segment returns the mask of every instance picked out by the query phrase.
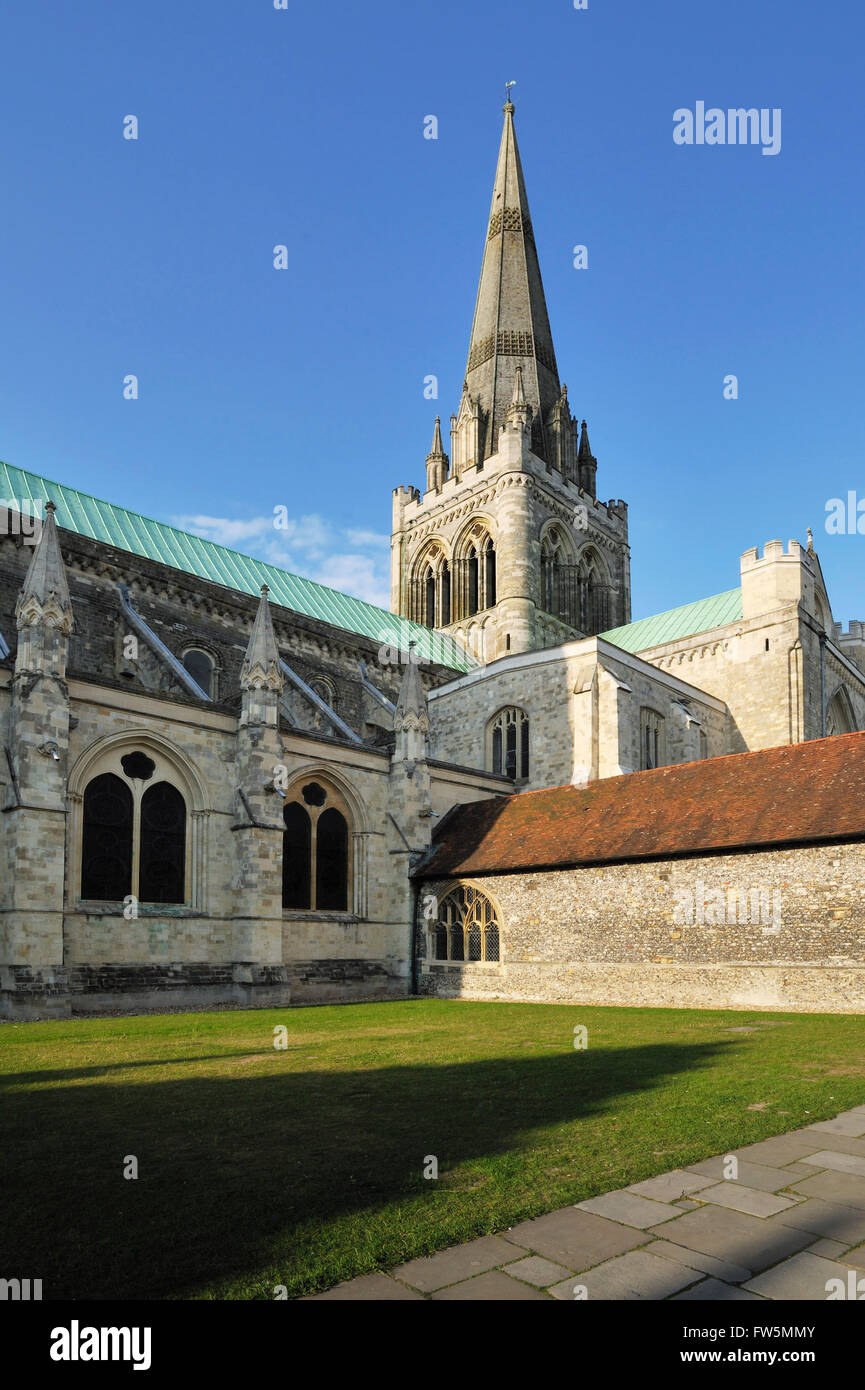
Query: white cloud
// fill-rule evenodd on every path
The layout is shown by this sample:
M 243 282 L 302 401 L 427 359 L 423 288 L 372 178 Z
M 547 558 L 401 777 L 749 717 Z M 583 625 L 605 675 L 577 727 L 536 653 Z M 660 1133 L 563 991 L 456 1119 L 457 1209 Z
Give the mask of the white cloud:
M 370 530 L 337 527 L 318 514 L 309 514 L 299 518 L 285 517 L 285 525 L 276 527 L 274 514 L 242 520 L 200 514 L 173 518 L 173 524 L 201 537 L 243 552 L 289 571 L 385 608 L 389 607 L 389 587 L 390 537 Z

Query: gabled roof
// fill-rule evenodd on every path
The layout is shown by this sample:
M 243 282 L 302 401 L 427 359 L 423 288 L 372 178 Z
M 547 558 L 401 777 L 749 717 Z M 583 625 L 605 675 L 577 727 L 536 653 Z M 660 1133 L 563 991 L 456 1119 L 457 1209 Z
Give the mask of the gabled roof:
M 742 596 L 740 587 L 660 613 L 599 634 L 602 638 L 624 650 L 634 653 L 741 620 L 742 616 Z
M 466 672 L 476 664 L 452 638 L 401 618 L 384 609 L 207 540 L 0 461 L 0 502 L 55 502 L 57 526 L 242 593 L 260 596 L 262 584 L 268 585 L 273 603 L 333 626 L 407 651 L 409 640 L 416 641 L 418 654 L 425 660 Z
M 442 824 L 429 852 L 414 871 L 417 877 L 434 878 L 534 870 L 725 851 L 845 838 L 865 839 L 865 730 L 840 736 L 623 775 L 582 786 L 567 786 L 470 803 L 455 808 Z

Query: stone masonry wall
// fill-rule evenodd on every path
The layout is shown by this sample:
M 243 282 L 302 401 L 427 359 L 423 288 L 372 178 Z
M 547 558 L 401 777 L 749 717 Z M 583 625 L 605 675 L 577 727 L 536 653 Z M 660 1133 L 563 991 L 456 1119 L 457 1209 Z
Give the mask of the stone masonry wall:
M 485 965 L 432 964 L 423 923 L 417 928 L 420 993 L 455 997 L 668 1007 L 765 1008 L 820 1012 L 865 1012 L 865 843 L 826 845 L 466 879 L 490 897 L 499 914 L 502 963 Z M 440 898 L 456 885 L 450 880 L 420 884 L 419 902 L 428 889 Z M 704 901 L 702 924 L 696 918 L 699 899 Z M 764 890 L 762 902 L 750 897 L 751 890 Z M 690 905 L 692 922 L 683 920 Z

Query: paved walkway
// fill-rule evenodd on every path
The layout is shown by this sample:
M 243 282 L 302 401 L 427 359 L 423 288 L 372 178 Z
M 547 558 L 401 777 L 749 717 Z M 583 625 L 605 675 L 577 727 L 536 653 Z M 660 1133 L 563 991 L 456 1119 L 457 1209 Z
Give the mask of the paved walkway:
M 738 1177 L 724 1179 L 725 1156 L 719 1156 L 558 1210 L 508 1229 L 401 1265 L 388 1274 L 377 1273 L 347 1281 L 313 1298 L 329 1300 L 572 1300 L 576 1297 L 609 1300 L 828 1300 L 830 1279 L 843 1281 L 843 1297 L 865 1297 L 865 1108 L 865 1104 L 825 1121 L 730 1152 L 738 1159 Z

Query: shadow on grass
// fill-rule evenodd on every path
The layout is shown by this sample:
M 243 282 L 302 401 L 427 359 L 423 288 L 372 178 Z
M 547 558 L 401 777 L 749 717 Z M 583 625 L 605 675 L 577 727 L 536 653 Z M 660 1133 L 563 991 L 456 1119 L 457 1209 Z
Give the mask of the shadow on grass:
M 115 1082 L 24 1092 L 19 1074 L 3 1097 L 2 1274 L 43 1279 L 44 1298 L 160 1298 L 287 1260 L 298 1274 L 313 1255 L 319 1265 L 332 1244 L 336 1279 L 345 1239 L 335 1228 L 344 1217 L 417 1202 L 436 1187 L 421 1176 L 425 1155 L 436 1155 L 442 1176 L 464 1161 L 501 1160 L 530 1145 L 529 1130 L 615 1115 L 616 1099 L 651 1090 L 678 1074 L 710 1067 L 731 1043 L 714 1043 L 603 1049 L 536 1057 L 483 1059 L 342 1072 L 279 1070 L 272 1056 L 260 1060 L 267 1073 Z M 123 1180 L 124 1161 L 133 1154 L 139 1162 L 138 1180 Z M 502 1181 L 520 1184 L 512 1161 L 502 1169 Z M 651 1138 L 661 1138 L 664 1120 L 654 1115 Z

